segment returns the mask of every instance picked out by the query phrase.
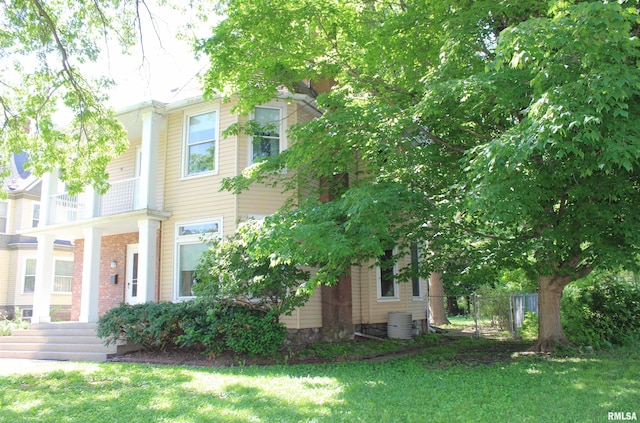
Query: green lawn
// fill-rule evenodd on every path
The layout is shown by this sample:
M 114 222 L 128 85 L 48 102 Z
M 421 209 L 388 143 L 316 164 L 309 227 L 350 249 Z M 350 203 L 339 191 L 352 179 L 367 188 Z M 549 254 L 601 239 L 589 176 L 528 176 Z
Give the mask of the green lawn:
M 493 341 L 461 339 L 450 343 L 428 348 L 417 355 L 383 361 L 309 365 L 219 368 L 171 367 L 118 363 L 66 363 L 62 369 L 46 373 L 19 374 L 0 377 L 0 421 L 7 422 L 368 422 L 605 422 L 609 412 L 620 411 L 640 413 L 640 353 L 637 348 L 621 349 L 569 358 L 553 358 L 522 356 L 489 365 L 479 365 L 477 361 L 458 362 L 459 352 L 489 347 Z

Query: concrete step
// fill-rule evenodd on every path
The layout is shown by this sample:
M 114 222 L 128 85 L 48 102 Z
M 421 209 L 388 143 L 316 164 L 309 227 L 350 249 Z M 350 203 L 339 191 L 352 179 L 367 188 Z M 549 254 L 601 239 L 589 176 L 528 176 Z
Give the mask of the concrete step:
M 42 335 L 32 335 L 29 334 L 25 335 L 15 335 L 0 337 L 0 345 L 14 343 L 39 343 L 43 344 L 50 343 L 85 344 L 104 344 L 105 340 L 95 337 L 97 336 L 79 335 L 50 335 L 46 334 Z
M 96 337 L 96 333 L 95 329 L 56 329 L 52 330 L 48 329 L 30 329 L 13 330 L 12 336 L 75 336 L 87 336 Z
M 14 358 L 40 360 L 78 361 L 103 362 L 107 360 L 110 355 L 111 354 L 95 352 L 84 352 L 40 351 L 0 350 L 0 358 Z
M 106 361 L 110 356 L 127 351 L 131 351 L 138 348 L 119 341 L 116 345 L 104 346 L 105 340 L 97 337 L 96 332 L 97 325 L 93 323 L 65 322 L 63 323 L 55 323 L 33 324 L 28 329 L 14 331 L 11 336 L 0 337 L 0 358 L 15 358 L 49 360 L 90 361 Z
M 14 342 L 12 343 L 6 343 L 1 346 L 0 350 L 5 351 L 13 350 L 24 351 L 35 351 L 76 352 L 95 352 L 111 354 L 116 354 L 119 348 L 115 345 L 106 346 L 102 344 L 84 344 L 52 343 L 34 343 Z
M 96 330 L 98 326 L 97 323 L 70 322 L 58 322 L 54 323 L 31 323 L 28 328 L 37 330 L 41 329 L 54 330 L 81 329 L 91 329 Z

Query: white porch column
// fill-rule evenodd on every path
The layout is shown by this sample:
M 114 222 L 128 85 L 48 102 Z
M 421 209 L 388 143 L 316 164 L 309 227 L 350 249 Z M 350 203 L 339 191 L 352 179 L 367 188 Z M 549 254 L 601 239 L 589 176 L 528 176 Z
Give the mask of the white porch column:
M 59 178 L 59 174 L 58 170 L 53 170 L 55 171 L 45 173 L 42 177 L 41 194 L 40 216 L 39 227 L 40 227 L 55 223 L 54 212 L 55 214 L 55 209 L 51 196 L 57 193 Z
M 102 229 L 92 227 L 84 229 L 84 244 L 83 261 L 82 284 L 79 321 L 82 322 L 98 322 L 99 287 L 100 265 Z
M 139 247 L 138 280 L 139 292 L 141 296 L 141 302 L 152 302 L 156 301 L 156 286 L 157 272 L 156 268 L 157 262 L 157 231 L 160 225 L 159 221 L 148 219 L 143 219 L 138 221 L 139 235 Z
M 99 217 L 100 215 L 100 196 L 93 186 L 90 185 L 85 188 L 86 201 L 84 215 L 79 217 L 79 219 Z
M 164 121 L 164 117 L 156 112 L 148 111 L 143 114 L 142 140 L 139 185 L 139 194 L 137 197 L 136 209 L 157 209 L 157 204 L 156 200 L 157 190 L 159 145 L 160 143 L 160 133 L 161 127 Z
M 50 312 L 51 298 L 51 294 L 53 290 L 53 272 L 54 236 L 49 234 L 37 236 L 38 245 L 37 250 L 35 283 L 33 297 L 33 310 L 31 323 L 47 323 L 51 321 Z

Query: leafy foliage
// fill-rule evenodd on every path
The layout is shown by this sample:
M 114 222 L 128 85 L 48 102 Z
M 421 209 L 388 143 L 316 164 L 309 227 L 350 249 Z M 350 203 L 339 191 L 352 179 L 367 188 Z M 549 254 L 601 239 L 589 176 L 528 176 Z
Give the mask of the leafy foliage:
M 269 226 L 255 220 L 249 220 L 239 226 L 235 234 L 222 242 L 214 241 L 208 250 L 203 253 L 196 271 L 197 283 L 194 290 L 199 297 L 235 304 L 240 304 L 246 307 L 264 311 L 276 317 L 283 314 L 289 314 L 308 299 L 310 293 L 299 290 L 300 285 L 310 278 L 310 272 L 300 269 L 299 263 L 278 255 L 278 250 L 274 251 L 265 248 L 268 241 L 275 235 Z
M 7 336 L 11 335 L 14 330 L 27 329 L 29 325 L 28 321 L 22 319 L 19 309 L 15 309 L 15 317 L 9 320 L 7 311 L 0 311 L 0 336 Z
M 122 338 L 139 345 L 148 350 L 162 350 L 178 347 L 194 347 L 208 354 L 216 354 L 226 349 L 230 349 L 237 353 L 256 355 L 273 355 L 283 343 L 286 335 L 286 329 L 273 314 L 238 305 L 221 302 L 213 302 L 203 298 L 179 303 L 163 302 L 132 305 L 123 304 L 110 310 L 100 318 L 97 333 L 99 337 L 105 338 L 107 343 L 113 343 Z
M 98 337 L 105 338 L 107 343 L 113 344 L 122 338 L 135 344 L 139 344 L 147 349 L 164 349 L 174 344 L 176 338 L 181 332 L 180 323 L 184 318 L 185 307 L 181 303 L 160 302 L 133 305 L 121 304 L 117 307 L 111 309 L 100 318 L 97 331 Z
M 492 326 L 496 326 L 503 330 L 510 330 L 509 324 L 511 320 L 510 315 L 511 313 L 509 295 L 506 291 L 498 288 L 494 288 L 484 285 L 477 292 L 478 296 L 477 300 L 479 305 L 480 317 L 488 319 Z
M 320 269 L 312 282 L 327 283 L 350 266 L 379 256 L 388 240 L 399 243 L 402 252 L 412 243 L 429 244 L 432 254 L 424 254 L 423 273 L 433 270 L 494 275 L 503 268 L 522 268 L 529 275 L 537 275 L 541 291 L 561 293 L 566 285 L 599 267 L 632 266 L 640 245 L 640 193 L 636 171 L 640 166 L 640 82 L 637 2 L 561 2 L 538 0 L 461 2 L 446 0 L 413 3 L 381 1 L 293 0 L 280 2 L 235 0 L 224 2 L 226 18 L 213 28 L 213 35 L 199 43 L 199 50 L 211 59 L 204 81 L 207 92 L 238 93 L 240 110 L 248 111 L 286 89 L 292 94 L 305 79 L 308 93 L 329 81 L 331 91 L 320 90 L 316 100 L 324 115 L 291 130 L 293 145 L 279 156 L 226 183 L 225 188 L 240 191 L 284 168 L 292 170 L 284 187 L 292 189 L 294 209 L 281 210 L 280 231 L 285 242 L 272 237 L 272 250 L 297 258 L 309 253 Z M 331 203 L 298 202 L 299 182 L 324 181 L 349 173 L 350 183 Z M 553 339 L 564 339 L 560 326 L 545 332 Z M 560 320 L 553 318 L 540 324 L 554 326 Z M 555 316 L 559 311 L 540 310 Z
M 518 334 L 521 338 L 526 339 L 535 339 L 538 335 L 538 328 L 539 326 L 538 321 L 538 317 L 537 313 L 532 311 L 527 311 L 525 315 L 522 325 L 518 330 Z
M 260 356 L 273 355 L 282 346 L 287 333 L 284 325 L 278 322 L 278 316 L 270 313 L 240 305 L 227 302 L 211 302 L 206 299 L 199 298 L 191 301 L 193 307 L 202 311 L 181 321 L 180 326 L 183 332 L 175 340 L 176 344 L 182 347 L 195 347 L 210 355 L 215 355 L 227 349 L 242 354 L 248 354 L 252 356 Z
M 283 344 L 287 333 L 287 330 L 284 324 L 278 322 L 278 316 L 271 313 L 266 313 L 241 307 L 231 307 L 225 319 L 225 323 L 223 327 L 226 345 L 236 353 L 247 354 L 251 356 L 262 355 L 274 355 Z
M 33 0 L 3 3 L 3 18 L 0 24 L 0 47 L 2 82 L 0 86 L 0 162 L 1 176 L 7 175 L 11 153 L 28 152 L 30 171 L 38 175 L 60 168 L 62 177 L 72 192 L 79 192 L 85 184 L 93 184 L 101 191 L 106 189 L 108 176 L 105 171 L 107 164 L 125 149 L 127 142 L 126 133 L 107 104 L 106 90 L 113 84 L 108 78 L 88 78 L 84 66 L 98 60 L 103 42 L 114 41 L 125 50 L 132 46 L 136 38 L 138 13 L 145 0 L 126 1 L 122 0 L 107 1 L 68 0 L 53 2 Z M 56 122 L 58 111 L 65 111 L 72 121 L 62 129 Z
M 637 284 L 633 284 L 610 273 L 599 272 L 592 277 L 590 283 L 581 283 L 567 288 L 562 305 L 562 313 L 567 336 L 578 345 L 589 346 L 599 348 L 614 345 L 632 344 L 640 339 L 640 289 Z

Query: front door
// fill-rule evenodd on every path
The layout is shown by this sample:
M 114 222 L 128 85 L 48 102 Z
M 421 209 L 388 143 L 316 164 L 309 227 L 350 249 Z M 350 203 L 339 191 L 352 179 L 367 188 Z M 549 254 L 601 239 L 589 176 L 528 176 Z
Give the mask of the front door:
M 142 302 L 142 296 L 139 290 L 138 270 L 139 262 L 139 248 L 138 244 L 127 245 L 126 275 L 126 296 L 125 300 L 127 304 L 133 305 Z

